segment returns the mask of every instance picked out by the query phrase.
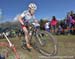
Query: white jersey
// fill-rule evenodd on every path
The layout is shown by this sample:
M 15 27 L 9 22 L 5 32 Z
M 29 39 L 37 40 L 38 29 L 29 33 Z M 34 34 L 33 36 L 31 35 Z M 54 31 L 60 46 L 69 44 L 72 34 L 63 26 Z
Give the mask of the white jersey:
M 34 14 L 32 17 L 31 14 L 30 15 L 29 11 L 24 11 L 20 16 L 24 18 L 25 21 L 31 21 L 35 19 L 35 18 Z
M 48 21 L 45 25 L 45 28 L 49 28 L 49 23 Z
M 38 23 L 31 23 L 36 27 L 41 25 Z

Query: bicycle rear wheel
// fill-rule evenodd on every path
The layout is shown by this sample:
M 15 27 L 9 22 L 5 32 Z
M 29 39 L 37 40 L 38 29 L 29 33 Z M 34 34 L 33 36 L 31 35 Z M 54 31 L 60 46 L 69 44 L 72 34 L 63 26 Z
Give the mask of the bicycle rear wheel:
M 57 41 L 55 37 L 54 39 L 54 36 L 50 33 L 46 31 L 39 31 L 36 35 L 36 44 L 39 52 L 44 55 L 46 56 L 50 56 L 58 54 L 57 53 Z

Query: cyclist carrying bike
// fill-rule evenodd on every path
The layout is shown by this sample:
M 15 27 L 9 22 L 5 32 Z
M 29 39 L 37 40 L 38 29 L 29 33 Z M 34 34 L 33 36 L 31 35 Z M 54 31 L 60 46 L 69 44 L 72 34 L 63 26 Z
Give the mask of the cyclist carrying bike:
M 19 22 L 20 22 L 25 35 L 25 39 L 27 48 L 30 48 L 28 49 L 32 48 L 29 42 L 29 38 L 28 40 L 29 36 L 27 26 L 31 21 L 32 23 L 34 19 L 35 21 L 35 16 L 34 15 L 35 11 L 37 8 L 36 4 L 32 3 L 30 3 L 28 7 L 28 10 L 24 11 L 19 17 Z

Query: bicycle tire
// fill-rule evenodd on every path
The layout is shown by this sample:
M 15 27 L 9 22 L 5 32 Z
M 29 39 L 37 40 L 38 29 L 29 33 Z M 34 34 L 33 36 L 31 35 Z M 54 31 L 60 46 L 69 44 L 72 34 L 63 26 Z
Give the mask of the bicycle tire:
M 58 47 L 57 47 L 57 40 L 54 38 L 54 36 L 50 33 L 46 31 L 39 31 L 36 35 L 35 37 L 36 37 L 36 43 L 35 46 L 37 46 L 37 49 L 42 54 L 46 56 L 53 56 L 53 55 L 56 55 L 58 50 Z M 44 42 L 44 44 L 49 44 L 47 43 L 47 38 L 48 38 L 50 43 L 52 42 L 53 45 L 53 48 L 51 52 L 49 51 L 44 50 L 44 48 L 43 49 L 39 41 L 39 38 L 42 42 Z M 48 35 L 48 37 L 46 38 L 45 42 L 44 41 L 42 41 L 45 37 L 43 38 L 43 36 L 42 37 L 43 39 L 40 38 L 40 36 L 39 36 L 41 33 L 42 35 Z M 49 38 L 48 37 L 49 37 Z M 50 39 L 51 38 L 51 39 Z M 51 42 L 50 41 L 51 41 Z M 46 49 L 46 48 L 45 49 Z

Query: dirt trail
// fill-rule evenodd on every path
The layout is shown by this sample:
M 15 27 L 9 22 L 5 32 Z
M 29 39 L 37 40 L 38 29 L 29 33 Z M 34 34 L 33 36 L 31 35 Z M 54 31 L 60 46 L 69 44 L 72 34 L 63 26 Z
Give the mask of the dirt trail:
M 75 36 L 56 36 L 56 37 L 58 41 L 58 54 L 55 56 L 60 56 L 58 57 L 63 56 L 67 56 L 68 57 L 69 55 L 69 58 L 66 58 L 67 59 L 75 59 L 71 57 L 75 56 Z M 51 59 L 51 58 L 44 58 L 46 57 L 42 58 L 41 57 L 43 56 L 41 54 L 34 49 L 30 50 L 32 51 L 30 52 L 27 50 L 22 49 L 21 46 L 21 40 L 17 38 L 16 39 L 12 38 L 11 41 L 14 45 L 15 44 L 16 47 L 18 52 L 20 55 L 21 59 Z M 65 59 L 64 57 L 60 58 L 52 58 L 53 59 Z M 1 39 L 0 41 L 2 41 Z M 1 52 L 1 48 L 0 50 Z M 3 39 L 3 41 L 4 41 L 4 40 Z

